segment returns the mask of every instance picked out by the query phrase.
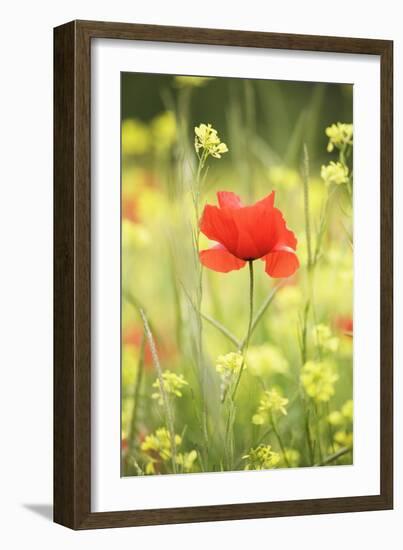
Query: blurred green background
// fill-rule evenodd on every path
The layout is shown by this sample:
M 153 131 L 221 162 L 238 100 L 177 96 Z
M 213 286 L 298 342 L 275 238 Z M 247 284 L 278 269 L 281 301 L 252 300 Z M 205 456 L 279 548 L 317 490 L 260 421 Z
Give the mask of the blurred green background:
M 313 165 L 319 165 L 327 161 L 326 149 L 327 139 L 323 130 L 335 121 L 353 121 L 353 85 L 342 84 L 260 80 L 247 80 L 239 78 L 214 78 L 205 86 L 195 87 L 192 92 L 192 107 L 188 118 L 190 132 L 202 121 L 212 123 L 215 128 L 219 128 L 225 142 L 229 133 L 228 108 L 232 102 L 235 109 L 246 109 L 248 103 L 252 103 L 251 115 L 254 119 L 258 135 L 270 145 L 275 153 L 293 167 L 298 167 L 300 162 L 300 145 L 302 140 L 307 143 Z M 172 76 L 148 74 L 122 73 L 122 119 L 135 118 L 146 123 L 165 110 L 180 89 Z

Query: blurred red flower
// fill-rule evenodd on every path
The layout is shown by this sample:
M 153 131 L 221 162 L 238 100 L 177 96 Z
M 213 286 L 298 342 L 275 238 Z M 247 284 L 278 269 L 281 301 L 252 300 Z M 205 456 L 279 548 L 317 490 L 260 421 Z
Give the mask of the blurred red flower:
M 121 441 L 121 450 L 122 454 L 126 454 L 127 453 L 129 449 L 129 445 L 128 441 L 126 437 L 123 437 Z
M 123 345 L 132 347 L 136 349 L 140 349 L 143 336 L 143 327 L 133 324 L 127 327 L 123 332 Z M 144 352 L 144 363 L 147 367 L 152 365 L 152 356 L 150 348 L 148 342 L 146 342 Z
M 124 346 L 130 346 L 136 349 L 140 349 L 144 331 L 142 326 L 135 324 L 131 324 L 123 330 L 122 341 Z M 157 350 L 160 360 L 170 360 L 176 355 L 176 349 L 172 343 L 168 344 L 162 342 L 160 337 L 158 341 L 154 335 Z M 144 351 L 144 364 L 146 368 L 153 369 L 153 360 L 151 350 L 148 342 L 146 341 Z
M 274 207 L 274 192 L 263 199 L 250 206 L 243 206 L 239 196 L 231 192 L 217 192 L 219 207 L 206 204 L 200 222 L 200 230 L 210 239 L 219 243 L 208 250 L 200 251 L 200 261 L 206 267 L 219 272 L 227 272 L 245 267 L 247 261 L 260 259 L 266 262 L 265 270 L 268 275 L 275 278 L 289 277 L 295 273 L 299 266 L 299 261 L 296 254 L 297 240 L 293 232 L 286 227 L 286 223 L 280 210 Z
M 334 323 L 337 329 L 341 331 L 344 335 L 352 337 L 353 335 L 353 320 L 351 317 L 345 316 L 337 316 Z
M 127 219 L 135 223 L 139 221 L 138 212 L 138 206 L 136 198 L 132 196 L 128 196 L 124 195 L 122 199 L 122 218 Z

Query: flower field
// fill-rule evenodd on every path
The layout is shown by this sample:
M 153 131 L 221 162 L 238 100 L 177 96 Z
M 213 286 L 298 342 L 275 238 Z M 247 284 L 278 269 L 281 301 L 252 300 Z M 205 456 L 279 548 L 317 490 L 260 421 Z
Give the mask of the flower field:
M 135 74 L 122 74 L 122 297 L 122 356 L 121 449 L 123 476 L 347 465 L 353 463 L 353 162 L 352 89 L 350 85 Z

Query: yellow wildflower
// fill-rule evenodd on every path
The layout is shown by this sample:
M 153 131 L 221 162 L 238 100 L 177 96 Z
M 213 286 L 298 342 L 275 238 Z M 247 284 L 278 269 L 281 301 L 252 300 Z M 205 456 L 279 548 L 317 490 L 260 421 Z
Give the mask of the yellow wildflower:
M 141 450 L 146 453 L 150 453 L 149 452 L 157 454 L 161 459 L 161 460 L 166 461 L 170 459 L 172 455 L 171 452 L 171 438 L 169 432 L 165 427 L 160 427 L 162 428 L 157 429 L 154 434 L 147 435 L 141 445 Z M 175 437 L 175 445 L 178 446 L 182 444 L 182 438 L 176 434 Z
M 296 467 L 299 465 L 300 461 L 300 454 L 297 450 L 290 448 L 286 448 L 285 451 L 287 462 L 285 460 L 283 456 L 280 456 L 280 461 L 279 466 L 282 467 Z M 288 461 L 288 466 L 287 464 Z
M 223 399 L 226 393 L 228 388 L 236 375 L 239 373 L 244 361 L 243 355 L 238 352 L 231 352 L 224 355 L 217 356 L 216 365 L 216 372 L 220 375 L 221 383 L 221 399 Z M 246 365 L 243 366 L 246 368 Z
M 178 375 L 168 370 L 165 370 L 162 375 L 163 383 L 163 388 L 161 388 L 161 383 L 159 379 L 158 379 L 153 383 L 152 387 L 157 388 L 158 391 L 152 394 L 152 399 L 157 399 L 159 405 L 163 405 L 163 390 L 167 395 L 172 395 L 177 397 L 181 397 L 182 395 L 181 389 L 189 383 L 184 379 L 183 374 Z
M 349 178 L 348 177 L 349 171 L 347 166 L 339 162 L 332 161 L 327 165 L 322 165 L 321 170 L 321 177 L 324 181 L 327 186 L 332 184 L 339 185 L 343 184 L 348 183 Z
M 333 411 L 328 415 L 327 419 L 330 425 L 331 424 L 333 426 L 338 426 L 344 423 L 342 422 L 344 421 L 342 413 L 339 411 Z
M 176 457 L 176 463 L 182 468 L 183 472 L 189 473 L 190 472 L 194 471 L 194 464 L 197 459 L 197 454 L 196 450 L 192 450 L 192 451 L 184 453 L 178 453 Z
M 353 419 L 353 400 L 349 400 L 345 402 L 340 411 L 332 411 L 328 416 L 328 422 L 332 425 L 337 426 L 348 425 L 352 423 Z
M 348 447 L 352 445 L 353 441 L 353 436 L 352 432 L 348 432 L 345 430 L 338 430 L 334 435 L 334 441 L 341 446 L 346 447 Z
M 223 355 L 218 356 L 216 363 L 216 370 L 219 374 L 223 374 L 228 371 L 237 373 L 241 367 L 243 362 L 243 357 L 241 353 L 237 352 L 230 352 L 230 353 Z
M 226 144 L 221 141 L 218 135 L 216 130 L 209 124 L 202 124 L 195 128 L 195 149 L 198 154 L 200 149 L 204 150 L 203 154 L 207 157 L 208 156 L 212 156 L 215 158 L 221 158 L 221 155 L 228 152 L 228 148 Z
M 316 345 L 322 349 L 332 352 L 336 352 L 338 348 L 339 344 L 339 339 L 333 336 L 329 326 L 323 324 L 319 324 L 314 326 L 312 331 L 314 340 Z
M 353 418 L 353 401 L 351 400 L 347 400 L 342 407 L 341 412 L 343 416 L 347 422 L 352 422 Z
M 316 401 L 321 402 L 329 401 L 330 397 L 335 394 L 334 385 L 338 379 L 338 375 L 334 371 L 332 364 L 324 361 L 308 361 L 302 368 L 300 378 L 306 393 Z
M 250 449 L 249 453 L 241 458 L 247 461 L 245 466 L 245 470 L 259 470 L 270 469 L 274 467 L 279 464 L 280 460 L 280 456 L 278 452 L 273 451 L 270 445 L 264 445 L 262 444 L 257 447 Z
M 169 461 L 172 457 L 171 437 L 169 431 L 164 427 L 157 429 L 154 434 L 147 435 L 140 447 L 143 452 L 147 455 L 147 460 L 145 468 L 145 473 L 149 475 L 156 473 L 156 464 Z M 189 452 L 176 452 L 175 461 L 178 466 L 180 466 L 182 471 L 188 473 L 196 470 L 195 465 L 198 456 L 196 450 L 192 450 Z M 176 434 L 175 437 L 175 447 L 178 448 L 182 443 L 182 438 Z
M 145 469 L 145 473 L 149 475 L 152 475 L 156 473 L 155 465 L 156 461 L 155 460 L 150 458 L 147 463 Z
M 335 147 L 339 149 L 344 149 L 346 145 L 352 145 L 353 141 L 353 124 L 338 123 L 330 125 L 325 131 L 328 138 L 329 136 L 329 142 L 327 148 L 327 152 L 332 152 Z
M 273 388 L 265 391 L 261 400 L 256 414 L 253 416 L 252 421 L 253 424 L 260 425 L 267 421 L 269 415 L 273 413 L 280 413 L 284 415 L 287 415 L 286 405 L 288 404 L 288 399 L 283 397 L 282 396 L 277 389 Z

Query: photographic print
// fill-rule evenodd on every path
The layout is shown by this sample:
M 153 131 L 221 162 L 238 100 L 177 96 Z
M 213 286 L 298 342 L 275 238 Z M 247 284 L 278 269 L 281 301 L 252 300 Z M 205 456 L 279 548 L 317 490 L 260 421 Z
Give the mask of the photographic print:
M 353 461 L 353 86 L 349 84 L 260 80 L 219 77 L 121 73 L 121 476 L 135 476 L 352 465 Z

